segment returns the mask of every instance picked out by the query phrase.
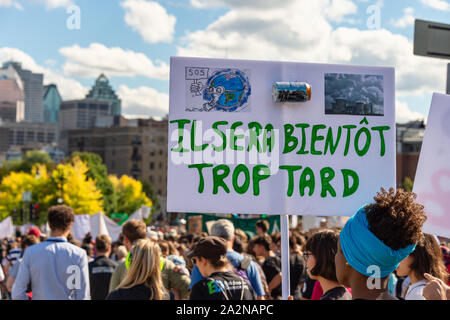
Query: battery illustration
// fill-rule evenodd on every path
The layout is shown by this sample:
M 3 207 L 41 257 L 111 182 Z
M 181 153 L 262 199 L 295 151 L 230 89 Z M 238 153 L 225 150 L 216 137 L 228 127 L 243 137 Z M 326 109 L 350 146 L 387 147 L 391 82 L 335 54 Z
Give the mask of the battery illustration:
M 275 82 L 272 88 L 272 95 L 275 102 L 305 102 L 311 100 L 311 87 L 308 83 L 302 82 Z

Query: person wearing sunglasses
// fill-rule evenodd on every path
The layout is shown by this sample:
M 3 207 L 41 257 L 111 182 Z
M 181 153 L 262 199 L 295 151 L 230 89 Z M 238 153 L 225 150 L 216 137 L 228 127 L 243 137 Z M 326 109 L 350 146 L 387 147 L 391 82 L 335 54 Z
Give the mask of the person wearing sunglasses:
M 312 279 L 318 280 L 323 291 L 323 294 L 320 300 L 351 300 L 351 296 L 344 286 L 339 284 L 336 275 L 336 269 L 334 260 L 337 249 L 337 245 L 339 236 L 336 231 L 327 229 L 316 233 L 306 242 L 306 250 L 303 255 L 306 262 L 308 276 Z
M 107 300 L 159 300 L 168 299 L 168 294 L 163 284 L 161 274 L 161 258 L 159 246 L 148 238 L 137 240 L 133 246 L 129 254 L 125 263 L 128 270 L 124 279 L 116 290 L 113 291 L 108 295 Z
M 227 242 L 222 238 L 214 236 L 208 236 L 199 240 L 194 246 L 187 256 L 197 267 L 204 279 L 197 282 L 191 289 L 190 300 L 255 300 L 257 297 L 248 281 L 234 272 L 226 256 L 227 252 Z

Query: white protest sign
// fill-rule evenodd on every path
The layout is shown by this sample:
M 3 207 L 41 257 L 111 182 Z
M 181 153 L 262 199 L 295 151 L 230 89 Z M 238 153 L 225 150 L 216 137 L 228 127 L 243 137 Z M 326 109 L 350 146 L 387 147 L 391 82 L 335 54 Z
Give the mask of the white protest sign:
M 413 192 L 417 193 L 417 201 L 424 205 L 427 219 L 423 227 L 424 232 L 450 238 L 450 147 L 450 95 L 447 95 L 434 93 L 429 113 L 415 178 Z
M 87 233 L 91 232 L 91 224 L 90 215 L 75 215 L 74 218 L 74 222 L 71 229 L 76 240 L 80 241 L 84 238 Z
M 168 182 L 167 212 L 286 214 L 321 216 L 350 216 L 363 205 L 370 202 L 381 187 L 395 187 L 395 139 L 394 68 L 237 60 L 205 59 L 172 57 L 170 75 Z M 305 100 L 310 93 L 312 98 L 306 102 L 273 102 L 272 89 L 275 82 L 294 82 L 309 83 L 311 91 L 300 89 L 292 97 Z M 307 87 L 301 83 L 298 88 Z M 281 93 L 278 97 L 287 97 Z
M 12 220 L 13 219 L 9 216 L 0 222 L 0 239 L 13 237 L 14 235 L 14 228 Z
M 112 241 L 116 241 L 119 237 L 122 230 L 122 227 L 118 225 L 111 219 L 105 215 L 101 212 L 93 215 L 76 215 L 71 230 L 73 233 L 76 240 L 80 241 L 84 238 L 87 233 L 91 232 L 94 238 L 101 234 L 105 234 L 111 237 Z

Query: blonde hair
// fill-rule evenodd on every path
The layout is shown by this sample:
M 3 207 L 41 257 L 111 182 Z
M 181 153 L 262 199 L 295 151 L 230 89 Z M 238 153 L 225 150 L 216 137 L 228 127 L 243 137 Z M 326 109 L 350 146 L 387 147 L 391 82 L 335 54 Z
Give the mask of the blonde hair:
M 116 250 L 116 255 L 118 260 L 120 261 L 126 258 L 127 254 L 127 250 L 126 250 L 125 246 L 121 245 L 123 246 L 119 246 Z
M 131 255 L 131 260 L 130 267 L 124 279 L 120 284 L 117 289 L 122 288 L 127 289 L 142 284 L 147 285 L 151 290 L 150 300 L 162 300 L 165 294 L 165 290 L 162 282 L 161 271 L 161 257 L 158 245 L 149 239 L 148 238 L 137 240 L 130 251 Z

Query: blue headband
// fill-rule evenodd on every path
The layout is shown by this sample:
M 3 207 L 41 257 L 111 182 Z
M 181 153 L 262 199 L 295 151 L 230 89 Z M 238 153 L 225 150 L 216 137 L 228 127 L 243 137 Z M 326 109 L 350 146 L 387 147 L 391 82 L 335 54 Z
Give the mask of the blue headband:
M 377 273 L 373 274 L 373 269 L 368 269 L 369 266 L 378 266 L 381 272 L 379 277 L 385 278 L 396 269 L 400 262 L 407 257 L 410 253 L 414 251 L 416 245 L 414 244 L 398 250 L 394 250 L 386 245 L 373 234 L 369 229 L 367 218 L 363 207 L 357 213 L 350 218 L 346 223 L 340 234 L 340 242 L 341 248 L 346 259 L 350 266 L 360 273 L 367 276 L 377 277 Z

